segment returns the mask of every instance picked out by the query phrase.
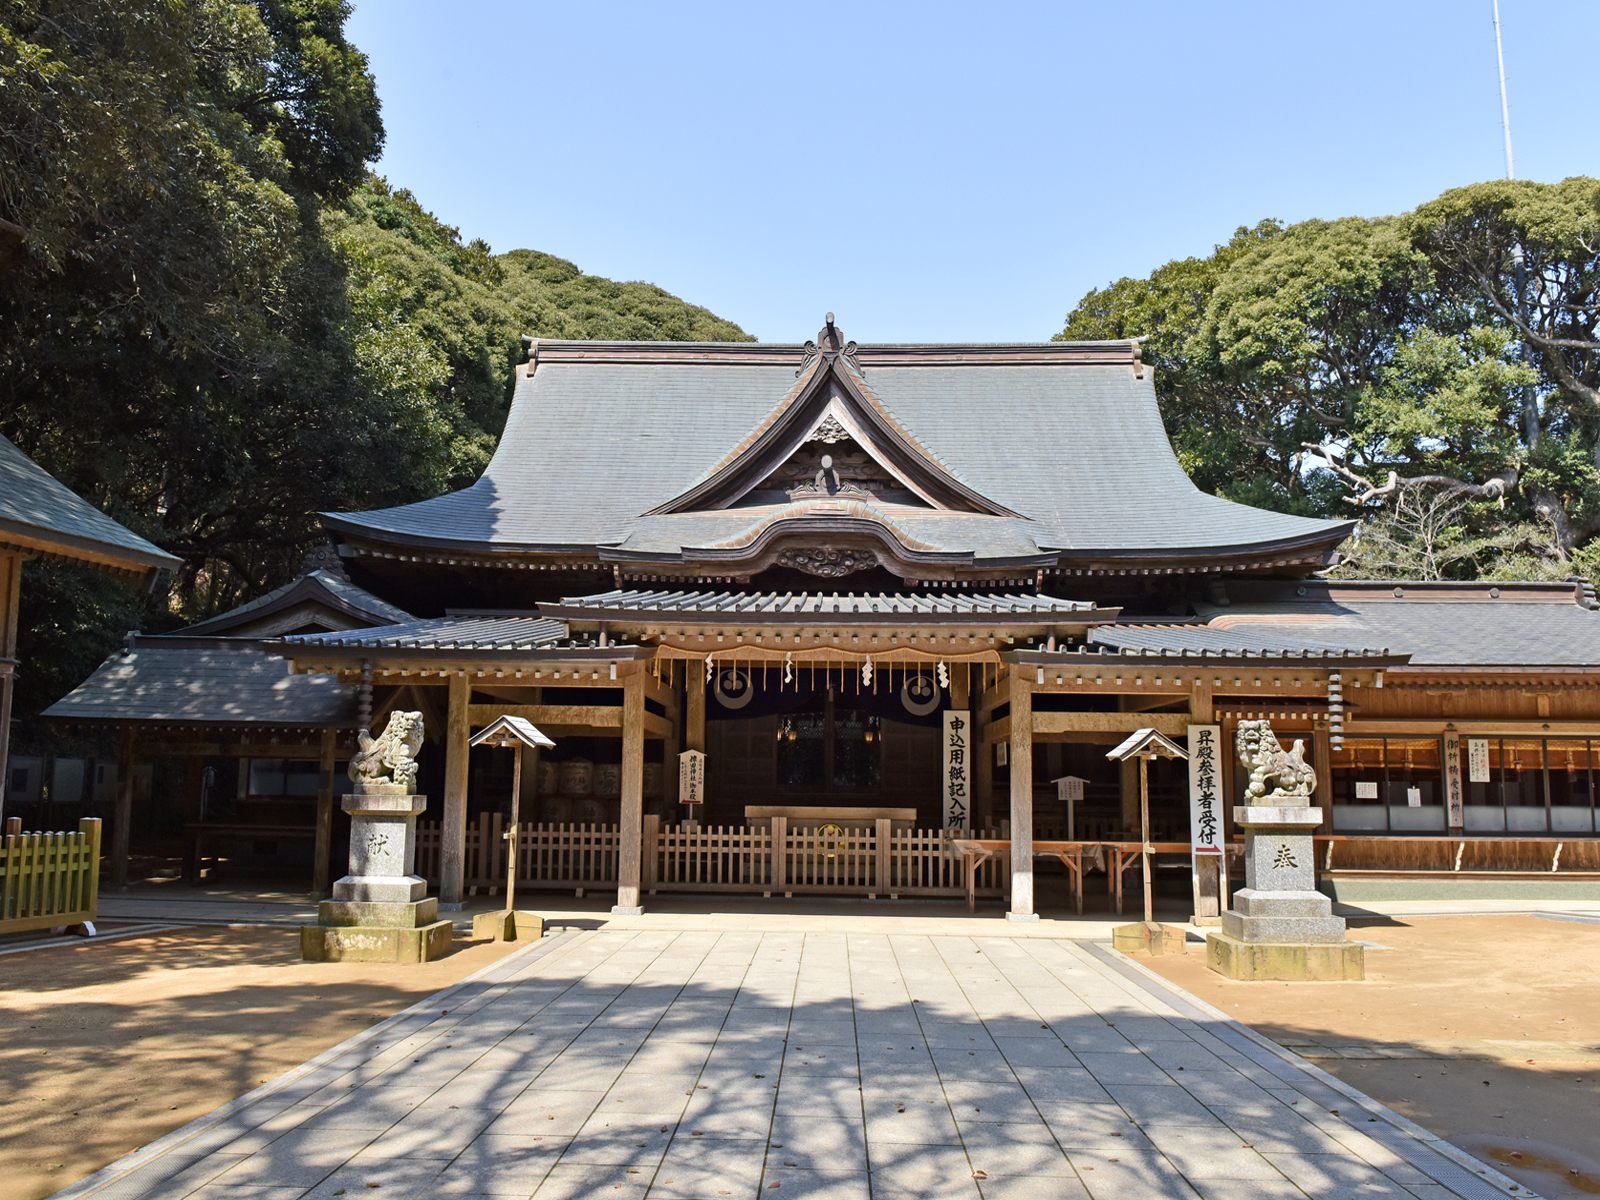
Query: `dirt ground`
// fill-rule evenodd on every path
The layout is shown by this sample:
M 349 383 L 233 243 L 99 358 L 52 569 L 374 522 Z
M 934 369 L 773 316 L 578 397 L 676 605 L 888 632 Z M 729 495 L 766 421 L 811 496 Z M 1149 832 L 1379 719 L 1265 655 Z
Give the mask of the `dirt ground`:
M 0 958 L 0 1199 L 30 1200 L 50 1194 L 124 1154 L 242 1094 L 364 1028 L 491 963 L 512 946 L 464 943 L 443 960 L 419 966 L 302 963 L 294 929 L 186 928 L 97 945 L 44 949 Z
M 1531 917 L 1460 917 L 1351 920 L 1353 936 L 1369 943 L 1367 980 L 1356 983 L 1242 983 L 1209 971 L 1198 946 L 1183 956 L 1141 958 L 1146 965 L 1223 1011 L 1314 1060 L 1319 1066 L 1502 1170 L 1551 1200 L 1600 1196 L 1600 925 Z

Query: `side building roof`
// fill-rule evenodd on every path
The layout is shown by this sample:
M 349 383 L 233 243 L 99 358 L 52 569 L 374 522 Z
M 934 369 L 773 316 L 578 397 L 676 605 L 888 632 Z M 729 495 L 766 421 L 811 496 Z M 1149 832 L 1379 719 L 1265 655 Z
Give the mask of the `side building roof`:
M 0 435 L 0 542 L 24 551 L 77 560 L 107 568 L 142 573 L 174 569 L 182 561 L 120 524 L 65 486 L 27 457 L 16 445 Z
M 1240 582 L 1229 586 L 1230 604 L 1198 604 L 1194 616 L 1097 627 L 1090 632 L 1080 653 L 1173 658 L 1388 658 L 1416 670 L 1594 670 L 1600 663 L 1600 615 L 1592 591 L 1580 583 L 1438 583 L 1312 580 L 1299 584 Z
M 75 689 L 42 713 L 47 718 L 78 721 L 193 724 L 271 727 L 352 727 L 356 716 L 354 689 L 327 675 L 293 674 L 288 660 L 252 642 L 232 639 L 199 639 L 169 636 L 134 637 Z

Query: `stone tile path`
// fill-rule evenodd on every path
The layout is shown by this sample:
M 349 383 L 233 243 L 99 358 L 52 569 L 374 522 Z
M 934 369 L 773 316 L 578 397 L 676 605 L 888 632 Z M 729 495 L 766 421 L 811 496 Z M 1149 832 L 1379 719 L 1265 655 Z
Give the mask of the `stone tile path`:
M 1143 1200 L 1165 1197 L 1241 1200 L 1530 1196 L 1507 1180 L 1212 1010 L 1090 943 L 995 936 L 598 930 L 550 937 L 62 1193 L 62 1197 L 291 1200 L 340 1196 L 656 1200 L 793 1200 Z

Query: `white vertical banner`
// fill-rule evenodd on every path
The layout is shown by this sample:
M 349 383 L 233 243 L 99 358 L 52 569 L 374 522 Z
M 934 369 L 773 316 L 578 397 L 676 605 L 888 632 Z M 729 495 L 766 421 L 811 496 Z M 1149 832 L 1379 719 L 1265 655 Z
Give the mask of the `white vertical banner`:
M 1458 732 L 1451 730 L 1443 733 L 1443 775 L 1448 829 L 1462 829 L 1464 822 L 1464 791 L 1461 761 L 1461 738 Z
M 1468 758 L 1468 780 L 1473 783 L 1489 783 L 1491 779 L 1488 738 L 1467 738 Z
M 1191 842 L 1192 855 L 1221 854 L 1223 833 L 1220 801 L 1221 777 L 1221 727 L 1217 725 L 1191 725 L 1187 727 Z
M 971 825 L 970 802 L 970 710 L 947 709 L 943 714 L 943 799 L 944 827 L 965 829 Z

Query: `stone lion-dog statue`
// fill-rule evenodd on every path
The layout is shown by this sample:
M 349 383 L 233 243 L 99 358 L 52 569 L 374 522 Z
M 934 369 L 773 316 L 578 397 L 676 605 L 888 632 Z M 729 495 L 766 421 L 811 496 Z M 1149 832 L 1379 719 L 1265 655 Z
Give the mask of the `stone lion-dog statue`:
M 1315 771 L 1305 760 L 1304 739 L 1295 739 L 1290 750 L 1285 752 L 1267 720 L 1240 720 L 1236 734 L 1236 748 L 1240 762 L 1250 771 L 1245 803 L 1261 803 L 1285 805 L 1308 804 L 1317 782 Z
M 360 788 L 395 787 L 409 794 L 414 793 L 418 769 L 416 757 L 424 741 L 424 722 L 422 713 L 414 711 L 396 711 L 391 713 L 385 729 L 376 739 L 365 729 L 358 732 L 359 749 L 349 762 L 348 771 L 350 779 Z

